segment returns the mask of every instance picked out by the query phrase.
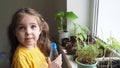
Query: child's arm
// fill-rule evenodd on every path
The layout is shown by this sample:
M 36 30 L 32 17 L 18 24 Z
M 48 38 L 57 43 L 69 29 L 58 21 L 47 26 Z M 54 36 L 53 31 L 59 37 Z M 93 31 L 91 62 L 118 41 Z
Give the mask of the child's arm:
M 61 67 L 62 65 L 62 55 L 60 54 L 55 60 L 51 62 L 50 58 L 48 56 L 48 64 L 49 68 L 63 68 Z

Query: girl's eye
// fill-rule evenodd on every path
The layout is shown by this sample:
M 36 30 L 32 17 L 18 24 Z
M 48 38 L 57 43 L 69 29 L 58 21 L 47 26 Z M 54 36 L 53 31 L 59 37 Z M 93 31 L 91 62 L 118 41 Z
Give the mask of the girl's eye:
M 18 29 L 20 30 L 24 30 L 26 28 L 23 26 L 19 26 Z
M 34 29 L 36 28 L 36 25 L 32 25 L 31 28 Z

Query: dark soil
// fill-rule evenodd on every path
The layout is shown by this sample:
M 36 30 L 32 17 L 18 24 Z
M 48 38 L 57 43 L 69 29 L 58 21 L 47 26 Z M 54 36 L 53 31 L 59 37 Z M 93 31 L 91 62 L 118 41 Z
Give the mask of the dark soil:
M 107 61 L 100 61 L 97 66 L 97 68 L 120 68 L 120 60 L 114 60 L 110 61 L 109 62 Z

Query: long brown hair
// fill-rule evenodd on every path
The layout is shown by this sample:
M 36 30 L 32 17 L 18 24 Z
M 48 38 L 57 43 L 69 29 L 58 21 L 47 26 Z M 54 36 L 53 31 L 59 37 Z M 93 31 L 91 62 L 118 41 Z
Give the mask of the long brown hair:
M 35 16 L 39 19 L 38 22 L 39 27 L 42 29 L 41 33 L 39 37 L 38 42 L 39 47 L 45 56 L 49 56 L 50 51 L 50 47 L 49 32 L 49 27 L 45 20 L 43 18 L 38 12 L 33 9 L 29 8 L 22 8 L 20 9 L 16 12 L 15 13 L 12 18 L 12 20 L 8 28 L 8 36 L 10 43 L 11 48 L 10 55 L 10 63 L 12 63 L 12 59 L 15 51 L 19 43 L 19 42 L 16 37 L 15 35 L 15 31 L 17 23 L 17 22 L 21 21 L 19 20 L 24 16 L 22 15 L 29 14 Z

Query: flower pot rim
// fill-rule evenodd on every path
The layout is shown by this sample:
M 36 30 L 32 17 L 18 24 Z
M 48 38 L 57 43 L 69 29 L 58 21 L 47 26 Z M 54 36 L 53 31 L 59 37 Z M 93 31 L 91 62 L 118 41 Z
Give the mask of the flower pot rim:
M 96 63 L 92 64 L 85 64 L 77 61 L 78 58 L 75 59 L 75 60 L 77 63 L 78 64 L 85 66 L 90 66 L 97 65 L 98 64 L 98 60 L 96 60 Z

